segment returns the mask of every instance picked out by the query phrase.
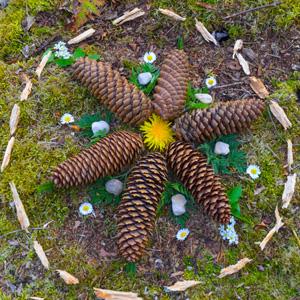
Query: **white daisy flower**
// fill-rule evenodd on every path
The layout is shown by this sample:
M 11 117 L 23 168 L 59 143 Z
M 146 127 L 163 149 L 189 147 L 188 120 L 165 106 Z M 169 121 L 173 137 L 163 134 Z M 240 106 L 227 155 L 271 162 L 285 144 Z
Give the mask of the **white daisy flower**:
M 61 118 L 60 120 L 61 124 L 66 124 L 73 123 L 74 121 L 74 117 L 69 113 L 65 113 Z
M 229 244 L 230 245 L 234 244 L 238 244 L 238 236 L 235 230 L 234 226 L 236 222 L 234 218 L 232 216 L 228 225 L 220 225 L 219 230 L 221 236 L 223 240 L 228 240 Z
M 186 239 L 190 232 L 189 229 L 185 228 L 184 229 L 180 229 L 177 233 L 176 236 L 177 240 L 182 241 Z
M 147 52 L 145 53 L 143 58 L 146 63 L 150 63 L 150 64 L 154 62 L 156 60 L 156 56 L 155 53 L 151 52 Z
M 257 179 L 261 173 L 259 166 L 255 165 L 249 165 L 246 171 L 247 175 L 248 173 L 252 179 Z
M 84 216 L 87 215 L 92 214 L 94 212 L 92 204 L 88 202 L 85 202 L 80 205 L 79 210 L 80 214 Z
M 209 89 L 217 85 L 217 81 L 215 77 L 211 76 L 207 78 L 206 77 L 205 83 L 208 89 L 209 87 Z

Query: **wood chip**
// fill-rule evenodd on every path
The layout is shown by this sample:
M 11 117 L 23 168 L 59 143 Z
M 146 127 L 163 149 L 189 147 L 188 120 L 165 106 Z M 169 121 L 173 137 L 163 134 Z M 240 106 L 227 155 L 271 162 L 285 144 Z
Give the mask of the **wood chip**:
M 287 180 L 285 184 L 284 189 L 282 196 L 282 201 L 283 203 L 282 208 L 287 208 L 289 204 L 293 197 L 295 190 L 297 176 L 296 172 L 295 174 L 287 176 Z
M 243 45 L 243 41 L 240 39 L 236 40 L 236 41 L 234 46 L 232 58 L 234 59 L 234 58 L 238 52 L 238 51 L 242 49 Z
M 10 161 L 11 155 L 15 140 L 15 137 L 11 137 L 7 145 L 4 155 L 3 160 L 1 166 L 1 172 L 3 172 L 7 166 L 8 166 Z
M 222 269 L 218 278 L 222 278 L 228 275 L 230 275 L 236 273 L 242 269 L 247 264 L 253 260 L 246 257 L 240 260 L 235 264 Z
M 291 140 L 289 138 L 287 141 L 287 160 L 288 170 L 290 173 L 292 168 L 293 162 L 293 145 Z
M 122 16 L 116 19 L 112 22 L 114 26 L 115 25 L 121 25 L 126 22 L 133 20 L 139 17 L 144 15 L 145 13 L 142 9 L 138 8 L 134 8 L 134 9 L 130 11 L 126 11 Z
M 87 30 L 75 37 L 69 40 L 67 43 L 70 45 L 78 43 L 92 36 L 96 31 L 92 28 L 91 28 Z
M 264 84 L 262 81 L 254 76 L 250 76 L 252 77 L 249 77 L 250 83 L 250 85 L 253 91 L 257 94 L 259 98 L 263 99 L 269 96 L 269 93 Z
M 169 292 L 180 292 L 184 291 L 189 288 L 197 285 L 201 283 L 200 281 L 189 280 L 187 281 L 178 281 L 174 284 L 171 286 L 166 286 L 165 289 L 166 290 Z
M 203 23 L 199 21 L 195 18 L 196 25 L 196 29 L 200 32 L 202 36 L 205 40 L 205 41 L 214 43 L 217 47 L 219 45 L 214 36 L 209 33 L 209 32 L 203 24 Z
M 79 280 L 74 276 L 67 272 L 66 271 L 57 269 L 56 271 L 58 272 L 60 276 L 64 281 L 67 285 L 75 285 L 79 283 Z
M 291 127 L 292 127 L 292 125 L 286 114 L 280 105 L 276 102 L 272 100 L 271 99 L 270 109 L 275 118 L 279 121 L 284 128 L 286 130 Z
M 32 87 L 32 83 L 30 79 L 27 75 L 24 75 L 24 78 L 26 83 L 25 87 L 22 92 L 20 96 L 20 101 L 22 101 L 27 100 L 31 92 Z
M 128 292 L 124 292 L 109 290 L 97 288 L 94 288 L 94 290 L 96 297 L 101 299 L 118 300 L 142 300 L 144 299 L 140 297 L 139 298 L 137 293 Z
M 9 123 L 10 129 L 10 134 L 11 136 L 15 134 L 19 121 L 20 115 L 20 109 L 19 105 L 15 104 L 14 105 L 11 114 Z
M 186 18 L 179 15 L 172 11 L 167 9 L 163 9 L 159 8 L 159 12 L 161 12 L 161 13 L 174 19 L 174 20 L 181 21 L 185 21 L 186 19 Z
M 41 76 L 41 74 L 49 59 L 52 53 L 52 51 L 49 51 L 42 59 L 40 63 L 35 72 L 37 74 L 38 78 L 39 80 Z
M 26 231 L 27 232 L 29 232 L 28 229 L 30 225 L 30 223 L 25 210 L 22 202 L 19 196 L 18 192 L 14 183 L 12 182 L 9 183 L 11 189 L 14 202 L 16 208 L 17 216 L 18 219 L 22 229 Z
M 243 70 L 246 75 L 250 75 L 250 69 L 249 64 L 240 53 L 236 53 L 236 56 L 238 60 L 240 65 L 241 65 Z
M 40 242 L 34 241 L 33 244 L 34 249 L 42 264 L 46 269 L 49 269 L 49 262 L 45 253 L 42 247 L 39 243 Z
M 259 245 L 262 251 L 263 251 L 265 247 L 270 240 L 276 232 L 280 231 L 279 230 L 284 224 L 279 214 L 278 207 L 276 206 L 275 212 L 276 222 L 275 226 L 269 231 L 267 235 Z

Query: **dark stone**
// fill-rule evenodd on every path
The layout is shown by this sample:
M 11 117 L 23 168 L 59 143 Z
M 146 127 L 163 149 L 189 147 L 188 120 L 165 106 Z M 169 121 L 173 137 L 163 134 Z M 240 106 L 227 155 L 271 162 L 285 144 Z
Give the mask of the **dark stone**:
M 212 34 L 217 41 L 217 42 L 222 43 L 222 42 L 227 40 L 229 39 L 229 35 L 227 31 L 224 29 L 220 30 L 218 30 L 213 32 Z
M 9 0 L 0 0 L 0 9 L 4 9 L 8 4 Z

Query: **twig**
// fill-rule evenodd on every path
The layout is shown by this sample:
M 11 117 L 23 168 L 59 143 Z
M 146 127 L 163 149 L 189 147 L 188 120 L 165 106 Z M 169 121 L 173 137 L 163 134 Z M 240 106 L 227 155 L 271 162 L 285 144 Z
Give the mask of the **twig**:
M 213 87 L 213 90 L 218 89 L 226 88 L 229 87 L 243 84 L 245 82 L 234 82 L 236 83 L 232 83 L 224 85 L 217 86 Z
M 11 234 L 12 234 L 24 231 L 23 229 L 17 229 L 19 230 L 15 230 L 4 234 L 0 236 L 0 239 Z M 29 232 L 31 230 L 47 230 L 47 228 L 39 227 L 35 227 L 37 228 L 28 228 Z
M 252 12 L 263 9 L 271 7 L 275 7 L 282 4 L 283 3 L 278 1 L 276 2 L 275 2 L 268 4 L 252 8 L 242 11 L 239 12 L 225 17 L 222 19 L 226 20 L 243 14 L 248 14 L 246 13 Z

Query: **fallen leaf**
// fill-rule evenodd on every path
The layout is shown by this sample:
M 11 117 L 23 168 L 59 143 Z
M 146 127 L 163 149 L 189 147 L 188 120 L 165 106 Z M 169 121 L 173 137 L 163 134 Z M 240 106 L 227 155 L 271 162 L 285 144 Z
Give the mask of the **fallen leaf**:
M 11 114 L 9 123 L 10 129 L 10 134 L 12 137 L 16 131 L 18 124 L 20 116 L 20 107 L 16 104 L 14 104 Z
M 250 69 L 249 64 L 240 53 L 236 53 L 236 56 L 239 62 L 242 67 L 243 70 L 246 75 L 250 75 Z
M 254 76 L 250 76 L 252 77 L 249 77 L 250 83 L 250 85 L 252 89 L 259 97 L 259 98 L 263 99 L 269 96 L 269 93 L 266 88 L 263 82 L 259 79 Z
M 46 269 L 49 269 L 49 262 L 45 253 L 42 247 L 39 243 L 40 242 L 34 241 L 33 244 L 34 249 L 42 264 Z
M 189 288 L 197 285 L 201 283 L 200 281 L 188 280 L 186 281 L 178 281 L 174 284 L 170 286 L 166 286 L 165 289 L 169 292 L 180 292 L 184 291 Z
M 23 229 L 27 232 L 29 232 L 28 229 L 30 225 L 30 223 L 25 210 L 22 202 L 19 196 L 18 192 L 14 183 L 13 182 L 9 182 L 9 183 L 12 193 L 13 198 L 17 213 L 17 216 L 22 229 Z
M 11 137 L 7 145 L 4 155 L 3 160 L 1 166 L 1 172 L 5 171 L 4 170 L 8 165 L 10 161 L 12 151 L 15 140 L 15 137 Z
M 69 40 L 68 43 L 70 45 L 78 43 L 92 36 L 95 32 L 96 31 L 92 28 L 91 28 L 87 30 L 75 37 Z
M 122 16 L 116 19 L 111 23 L 114 25 L 121 25 L 126 22 L 133 20 L 139 17 L 144 15 L 145 13 L 142 9 L 138 8 L 134 8 L 134 9 L 130 11 L 126 11 Z
M 279 214 L 278 207 L 276 206 L 275 212 L 276 222 L 275 226 L 269 231 L 267 235 L 259 245 L 262 251 L 263 251 L 266 245 L 273 236 L 284 224 Z
M 24 78 L 26 83 L 25 87 L 22 92 L 20 96 L 20 101 L 22 101 L 27 100 L 31 92 L 32 87 L 32 83 L 28 76 L 26 75 L 24 75 Z
M 284 128 L 285 130 L 291 127 L 292 127 L 292 125 L 290 121 L 284 111 L 278 103 L 272 100 L 271 99 L 270 109 L 272 113 L 275 117 L 281 124 Z
M 285 184 L 284 189 L 282 196 L 282 201 L 283 203 L 282 208 L 287 208 L 289 204 L 293 197 L 295 190 L 297 174 L 295 172 L 295 174 L 287 176 L 287 180 Z
M 185 21 L 186 19 L 186 18 L 179 15 L 172 11 L 167 9 L 163 9 L 159 8 L 159 12 L 161 12 L 161 13 L 174 19 L 174 20 L 181 21 Z
M 59 273 L 60 277 L 64 280 L 67 285 L 75 285 L 79 283 L 79 280 L 75 277 L 69 273 L 63 270 L 56 269 L 58 270 L 55 270 Z
M 293 162 L 293 145 L 291 140 L 289 138 L 287 141 L 287 159 L 288 169 L 290 173 L 291 171 L 291 170 Z
M 242 49 L 243 45 L 243 41 L 240 39 L 236 40 L 236 41 L 234 46 L 232 58 L 234 58 L 238 52 L 238 51 Z
M 218 278 L 222 278 L 228 275 L 230 275 L 236 273 L 242 269 L 247 264 L 253 260 L 248 258 L 244 258 L 240 260 L 235 264 L 222 269 Z
M 52 51 L 49 51 L 42 59 L 40 63 L 35 72 L 37 74 L 38 78 L 39 80 L 41 76 L 41 74 L 49 59 L 52 54 Z
M 96 297 L 101 299 L 118 300 L 142 300 L 144 299 L 140 297 L 139 298 L 137 293 L 128 292 L 124 292 L 109 290 L 97 288 L 94 288 L 94 290 Z
M 214 43 L 217 47 L 219 45 L 218 43 L 212 34 L 209 33 L 209 32 L 203 24 L 203 23 L 199 21 L 195 18 L 196 25 L 196 29 L 200 32 L 202 36 L 205 40 L 205 41 Z

